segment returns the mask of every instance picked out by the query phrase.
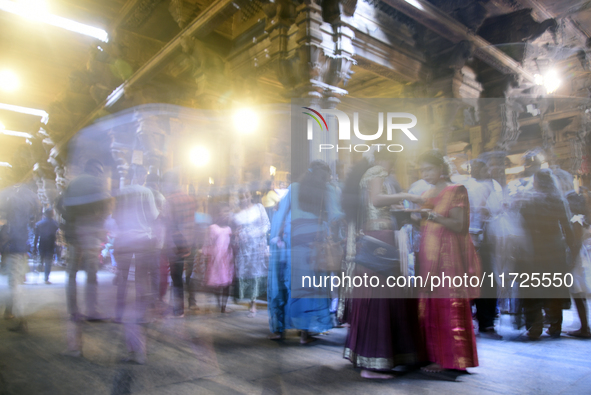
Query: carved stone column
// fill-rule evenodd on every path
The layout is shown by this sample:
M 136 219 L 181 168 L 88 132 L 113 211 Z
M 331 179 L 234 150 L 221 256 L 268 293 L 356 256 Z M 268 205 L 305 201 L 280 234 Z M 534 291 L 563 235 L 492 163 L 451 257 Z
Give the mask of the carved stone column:
M 481 85 L 476 80 L 476 76 L 470 68 L 465 66 L 460 69 L 455 69 L 449 76 L 438 79 L 429 84 L 428 91 L 431 96 L 442 98 L 433 104 L 434 118 L 436 125 L 433 135 L 433 147 L 439 150 L 445 155 L 447 151 L 447 144 L 451 136 L 455 119 L 461 110 L 476 106 L 482 89 Z M 463 102 L 462 100 L 449 100 L 452 99 L 467 99 Z M 477 107 L 474 112 L 478 111 Z
M 164 130 L 165 122 L 164 120 L 155 116 L 145 116 L 137 113 L 138 125 L 136 132 L 136 139 L 135 150 L 141 149 L 143 153 L 143 159 L 142 164 L 146 169 L 155 168 L 162 174 L 164 163 L 164 150 L 166 138 L 166 131 Z
M 126 184 L 126 181 L 130 166 L 132 152 L 132 148 L 128 141 L 125 141 L 125 137 L 123 131 L 112 130 L 108 133 L 111 138 L 111 154 L 117 165 L 117 170 L 120 178 L 119 189 L 123 188 Z

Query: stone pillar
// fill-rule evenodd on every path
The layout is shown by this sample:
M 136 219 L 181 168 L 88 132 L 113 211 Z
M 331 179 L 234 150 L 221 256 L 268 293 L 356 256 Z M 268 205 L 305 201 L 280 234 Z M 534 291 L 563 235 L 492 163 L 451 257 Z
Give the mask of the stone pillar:
M 116 163 L 118 173 L 120 178 L 119 187 L 121 189 L 126 185 L 126 181 L 130 166 L 132 152 L 131 145 L 124 141 L 123 142 L 124 132 L 122 131 L 112 130 L 108 132 L 111 139 L 111 154 Z
M 143 153 L 142 164 L 147 170 L 156 168 L 161 175 L 165 164 L 165 154 L 164 150 L 167 134 L 164 129 L 166 121 L 156 116 L 145 116 L 138 112 L 136 116 L 138 124 L 135 134 L 136 138 L 135 150 L 141 149 Z

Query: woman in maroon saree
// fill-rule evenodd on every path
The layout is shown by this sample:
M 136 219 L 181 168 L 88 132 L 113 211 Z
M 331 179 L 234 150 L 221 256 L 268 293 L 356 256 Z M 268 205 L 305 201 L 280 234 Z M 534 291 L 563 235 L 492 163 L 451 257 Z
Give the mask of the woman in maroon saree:
M 360 287 L 354 288 L 348 301 L 347 321 L 350 325 L 343 356 L 353 363 L 354 367 L 361 368 L 361 377 L 369 379 L 386 379 L 393 378 L 392 369 L 398 365 L 415 365 L 420 359 L 420 338 L 419 325 L 416 313 L 417 305 L 416 300 L 403 298 L 399 299 L 391 298 L 393 291 L 378 287 Z M 391 245 L 396 245 L 393 224 L 390 211 L 391 205 L 399 203 L 406 199 L 418 204 L 423 202 L 422 198 L 405 193 L 397 193 L 389 188 L 386 179 L 393 168 L 393 155 L 387 151 L 375 152 L 375 163 L 362 175 L 357 192 L 360 194 L 359 215 L 352 215 L 366 235 L 373 237 Z M 353 276 L 377 276 L 382 284 L 386 284 L 386 277 L 356 262 Z
M 467 192 L 464 186 L 451 184 L 448 177 L 447 167 L 441 154 L 436 151 L 429 151 L 420 158 L 422 178 L 435 186 L 424 194 L 427 219 L 423 222 L 419 261 L 419 273 L 424 280 L 428 275 L 441 277 L 443 273 L 453 279 L 454 276 L 481 276 L 481 268 L 479 258 L 468 233 L 469 223 L 469 204 Z M 470 299 L 478 297 L 478 288 L 460 287 L 442 287 L 431 290 L 428 283 L 421 293 L 419 304 L 419 318 L 425 341 L 428 358 L 431 364 L 423 368 L 423 372 L 445 378 L 449 370 L 463 371 L 467 368 L 479 366 L 470 303 Z

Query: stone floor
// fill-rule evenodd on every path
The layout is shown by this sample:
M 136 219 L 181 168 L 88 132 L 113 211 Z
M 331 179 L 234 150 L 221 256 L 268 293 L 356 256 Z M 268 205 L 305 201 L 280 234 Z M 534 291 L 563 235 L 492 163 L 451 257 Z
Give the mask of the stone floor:
M 0 320 L 0 394 L 248 394 L 318 394 L 322 393 L 437 394 L 591 394 L 591 341 L 567 338 L 553 339 L 545 337 L 535 342 L 525 340 L 523 334 L 511 328 L 509 316 L 501 316 L 501 331 L 505 340 L 478 338 L 478 350 L 481 367 L 470 369 L 471 375 L 461 376 L 461 382 L 445 382 L 433 380 L 414 371 L 392 380 L 376 382 L 363 379 L 350 363 L 341 357 L 347 329 L 335 329 L 312 344 L 301 347 L 295 332 L 282 342 L 267 341 L 268 327 L 266 310 L 263 303 L 257 318 L 248 318 L 245 306 L 233 305 L 234 313 L 222 315 L 205 311 L 207 296 L 201 295 L 201 310 L 180 320 L 166 320 L 148 325 L 148 364 L 138 366 L 119 361 L 126 355 L 122 325 L 110 323 L 85 323 L 83 332 L 84 358 L 78 359 L 59 355 L 65 348 L 65 330 L 66 314 L 63 270 L 52 273 L 53 285 L 45 285 L 35 273 L 29 273 L 25 290 L 29 320 L 29 335 L 23 335 L 6 331 L 11 322 Z M 112 273 L 101 272 L 99 278 L 101 289 L 101 305 L 104 311 L 112 314 L 115 288 L 112 284 Z M 565 315 L 564 330 L 577 327 L 576 313 L 568 311 Z M 0 275 L 0 302 L 6 294 L 6 277 Z M 84 285 L 84 273 L 79 274 L 79 284 Z

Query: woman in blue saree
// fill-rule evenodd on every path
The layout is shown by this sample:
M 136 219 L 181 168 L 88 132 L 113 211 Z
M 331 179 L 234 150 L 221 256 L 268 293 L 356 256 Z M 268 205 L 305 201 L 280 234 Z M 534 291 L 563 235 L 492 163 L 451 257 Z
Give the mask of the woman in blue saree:
M 327 232 L 327 225 L 343 217 L 335 188 L 329 184 L 330 176 L 330 169 L 326 163 L 321 161 L 314 161 L 299 182 L 291 185 L 287 194 L 279 203 L 278 210 L 274 213 L 271 228 L 270 256 L 268 279 L 268 305 L 270 329 L 272 333 L 269 339 L 278 340 L 284 338 L 285 329 L 301 329 L 300 343 L 305 344 L 315 340 L 309 336 L 309 332 L 323 333 L 333 327 L 330 312 L 330 297 L 329 288 L 303 287 L 302 276 L 321 275 L 314 268 L 312 243 L 317 239 L 319 232 Z M 292 289 L 292 278 L 295 282 Z

